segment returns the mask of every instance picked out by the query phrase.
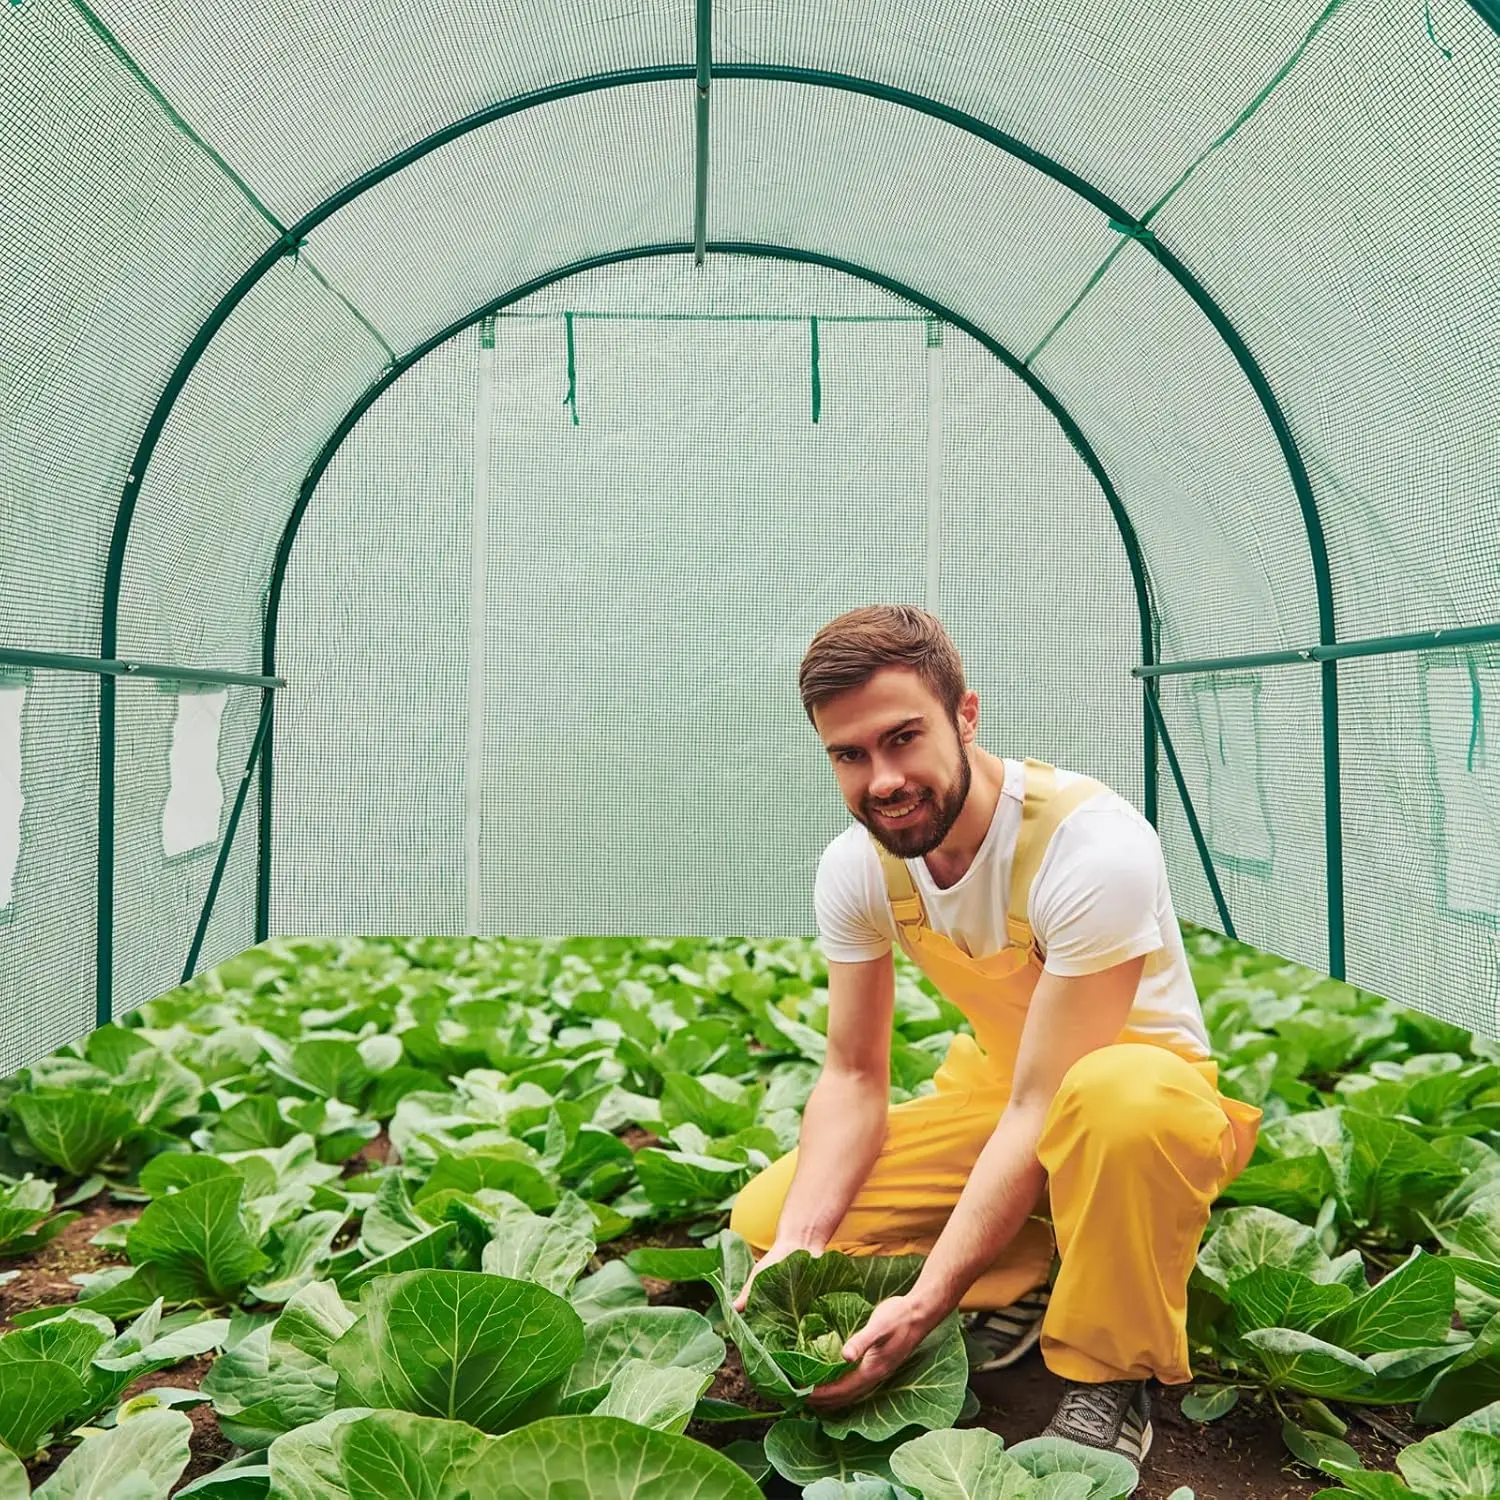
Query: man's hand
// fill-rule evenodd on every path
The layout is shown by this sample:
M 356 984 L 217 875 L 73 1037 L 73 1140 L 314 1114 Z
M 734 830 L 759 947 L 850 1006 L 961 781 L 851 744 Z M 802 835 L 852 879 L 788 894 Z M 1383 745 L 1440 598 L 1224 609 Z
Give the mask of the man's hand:
M 841 1352 L 846 1361 L 858 1361 L 858 1367 L 833 1382 L 815 1389 L 808 1398 L 809 1405 L 820 1410 L 844 1406 L 864 1397 L 903 1364 L 920 1343 L 951 1309 L 930 1306 L 909 1295 L 892 1297 L 877 1304 L 865 1326 L 851 1337 Z
M 760 1272 L 799 1250 L 806 1250 L 816 1257 L 821 1254 L 821 1249 L 800 1241 L 783 1241 L 778 1239 L 753 1267 L 732 1305 L 736 1311 L 744 1312 L 749 1293 L 754 1281 Z

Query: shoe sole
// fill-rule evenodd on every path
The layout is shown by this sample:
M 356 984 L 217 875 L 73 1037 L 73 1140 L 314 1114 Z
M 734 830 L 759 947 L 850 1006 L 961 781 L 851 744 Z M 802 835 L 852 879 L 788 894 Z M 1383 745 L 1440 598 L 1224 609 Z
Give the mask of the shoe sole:
M 987 1361 L 971 1370 L 971 1374 L 983 1374 L 1011 1367 L 1017 1362 L 1038 1343 L 1042 1330 L 1042 1319 L 1039 1317 L 1014 1348 L 1006 1354 Z

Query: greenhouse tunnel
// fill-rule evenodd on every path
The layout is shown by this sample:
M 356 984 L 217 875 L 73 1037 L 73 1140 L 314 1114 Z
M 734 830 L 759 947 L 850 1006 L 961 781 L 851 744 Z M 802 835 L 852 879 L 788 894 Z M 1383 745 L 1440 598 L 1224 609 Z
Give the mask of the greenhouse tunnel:
M 981 697 L 983 744 L 1103 778 L 1159 826 L 1179 915 L 1487 1036 L 1500 1036 L 1500 548 L 1500 15 L 1493 0 L 1295 0 L 879 7 L 715 0 L 265 8 L 134 0 L 19 0 L 0 12 L 4 107 L 0 517 L 0 1072 L 6 1073 L 277 934 L 806 934 L 817 855 L 846 819 L 795 691 L 798 660 L 821 623 L 862 602 L 918 602 L 944 619 Z

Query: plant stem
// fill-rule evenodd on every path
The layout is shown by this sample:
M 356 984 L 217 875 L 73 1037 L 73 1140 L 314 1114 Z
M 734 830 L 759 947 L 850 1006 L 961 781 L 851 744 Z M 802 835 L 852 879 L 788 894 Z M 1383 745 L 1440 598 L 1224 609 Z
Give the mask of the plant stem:
M 1385 1420 L 1357 1405 L 1347 1405 L 1346 1408 L 1352 1416 L 1394 1444 L 1401 1450 L 1410 1445 L 1410 1438 Z

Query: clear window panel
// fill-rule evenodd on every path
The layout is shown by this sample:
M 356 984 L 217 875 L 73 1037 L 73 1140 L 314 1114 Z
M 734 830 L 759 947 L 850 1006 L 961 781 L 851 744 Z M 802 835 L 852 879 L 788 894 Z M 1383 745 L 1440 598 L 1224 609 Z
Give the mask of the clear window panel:
M 227 691 L 179 694 L 170 755 L 170 788 L 162 824 L 163 853 L 169 857 L 183 854 L 217 842 L 225 795 L 218 767 L 221 722 L 227 700 Z
M 0 681 L 0 912 L 10 906 L 13 898 L 13 884 L 20 851 L 20 833 L 24 800 L 22 792 L 21 726 L 26 690 L 24 683 Z

